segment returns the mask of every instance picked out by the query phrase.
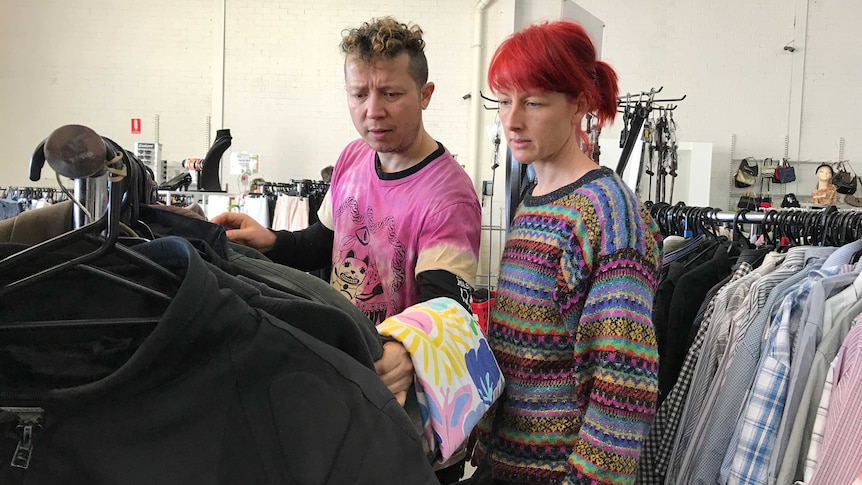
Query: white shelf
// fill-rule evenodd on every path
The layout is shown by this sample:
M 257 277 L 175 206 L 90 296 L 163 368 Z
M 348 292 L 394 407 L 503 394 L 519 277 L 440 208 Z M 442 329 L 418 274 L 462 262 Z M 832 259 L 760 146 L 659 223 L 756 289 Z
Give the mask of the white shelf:
M 237 199 L 240 195 L 224 192 L 183 191 L 175 191 L 159 190 L 158 195 L 166 197 L 165 201 L 166 205 L 173 205 L 171 197 L 179 197 L 190 198 L 201 206 L 208 218 L 212 218 L 216 215 L 229 210 L 231 201 Z

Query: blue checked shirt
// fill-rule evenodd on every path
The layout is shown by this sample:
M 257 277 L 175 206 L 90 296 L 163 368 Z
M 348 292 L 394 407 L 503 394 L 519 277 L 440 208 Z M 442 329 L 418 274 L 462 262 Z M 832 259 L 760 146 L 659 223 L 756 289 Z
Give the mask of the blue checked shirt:
M 775 317 L 779 324 L 770 328 L 768 343 L 769 348 L 756 375 L 755 382 L 742 418 L 738 446 L 734 448 L 728 484 L 742 484 L 749 485 L 765 483 L 772 440 L 779 426 L 787 392 L 790 361 L 789 316 L 789 312 L 784 311 Z
M 787 394 L 791 353 L 790 333 L 791 319 L 802 314 L 814 281 L 833 274 L 836 270 L 811 271 L 808 279 L 784 298 L 774 319 L 767 332 L 763 356 L 756 371 L 755 380 L 742 414 L 742 418 L 728 448 L 720 475 L 720 483 L 737 484 L 765 483 L 768 463 L 775 435 L 780 422 Z
M 755 371 L 760 360 L 764 331 L 786 295 L 806 278 L 807 273 L 802 271 L 805 261 L 813 261 L 807 266 L 813 269 L 819 268 L 835 248 L 819 247 L 805 247 L 788 251 L 784 264 L 767 278 L 773 277 L 782 282 L 769 291 L 769 285 L 760 286 L 769 293 L 758 292 L 758 298 L 768 295 L 757 316 L 740 343 L 726 374 L 727 378 L 707 416 L 702 416 L 707 422 L 695 445 L 687 454 L 678 483 L 689 485 L 703 485 L 716 483 L 719 477 L 722 460 L 726 453 L 748 393 L 755 380 Z
M 706 333 L 710 325 L 718 297 L 717 293 L 709 300 L 703 313 L 701 323 L 695 338 L 687 353 L 678 379 L 670 392 L 658 409 L 644 444 L 638 467 L 636 483 L 640 485 L 659 485 L 664 484 L 673 443 L 675 442 L 695 366 L 700 356 Z M 750 263 L 742 262 L 731 276 L 728 283 L 736 281 L 752 271 Z

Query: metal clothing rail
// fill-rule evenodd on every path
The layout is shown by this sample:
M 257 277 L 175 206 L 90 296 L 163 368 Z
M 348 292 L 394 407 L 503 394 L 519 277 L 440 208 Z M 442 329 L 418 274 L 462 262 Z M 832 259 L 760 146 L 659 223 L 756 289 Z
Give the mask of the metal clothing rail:
M 751 211 L 744 209 L 733 211 L 725 211 L 708 207 L 695 207 L 678 204 L 657 203 L 647 206 L 663 235 L 681 235 L 687 237 L 692 234 L 704 234 L 708 236 L 717 236 L 716 226 L 721 225 L 732 227 L 734 234 L 742 234 L 742 225 L 751 224 L 762 226 L 757 229 L 751 228 L 752 235 L 762 234 L 770 241 L 786 238 L 791 245 L 807 244 L 826 245 L 841 245 L 848 242 L 862 239 L 862 211 L 840 210 L 833 205 L 818 209 L 806 208 L 767 209 L 766 211 Z

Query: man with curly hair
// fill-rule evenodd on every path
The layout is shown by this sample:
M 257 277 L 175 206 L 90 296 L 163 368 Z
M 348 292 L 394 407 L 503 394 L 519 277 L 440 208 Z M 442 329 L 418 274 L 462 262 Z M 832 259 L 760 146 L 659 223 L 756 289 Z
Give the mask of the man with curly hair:
M 435 86 L 429 79 L 421 27 L 384 16 L 345 31 L 340 48 L 345 55 L 344 71 L 348 108 L 359 137 L 343 150 L 334 167 L 330 188 L 318 214 L 320 221 L 302 232 L 271 231 L 244 214 L 224 213 L 212 219 L 226 227 L 228 239 L 260 250 L 274 261 L 307 271 L 332 265 L 331 283 L 377 324 L 412 305 L 441 296 L 451 297 L 468 308 L 477 268 L 481 226 L 481 209 L 471 180 L 449 151 L 424 130 L 422 112 L 429 105 Z M 408 352 L 397 340 L 384 343 L 382 357 L 374 364 L 378 374 L 402 405 L 413 379 L 413 367 Z M 461 477 L 464 467 L 456 455 L 457 464 L 437 471 L 441 484 L 453 483 Z

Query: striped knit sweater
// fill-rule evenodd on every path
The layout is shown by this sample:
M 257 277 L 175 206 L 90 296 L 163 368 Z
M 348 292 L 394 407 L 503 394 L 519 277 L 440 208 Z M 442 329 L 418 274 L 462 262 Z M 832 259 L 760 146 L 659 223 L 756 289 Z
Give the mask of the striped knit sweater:
M 499 420 L 495 421 L 496 406 L 489 410 L 477 428 L 480 441 L 490 453 L 495 478 L 511 483 L 633 484 L 642 443 L 656 408 L 658 357 L 651 312 L 661 263 L 661 239 L 656 225 L 633 194 L 610 169 L 595 169 L 574 183 L 541 197 L 527 196 L 516 213 L 502 257 L 495 303 L 487 338 L 508 384 Z M 491 425 L 495 423 L 495 439 L 488 437 Z

